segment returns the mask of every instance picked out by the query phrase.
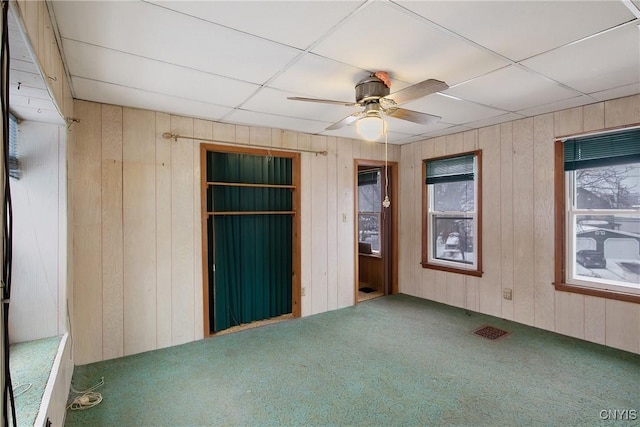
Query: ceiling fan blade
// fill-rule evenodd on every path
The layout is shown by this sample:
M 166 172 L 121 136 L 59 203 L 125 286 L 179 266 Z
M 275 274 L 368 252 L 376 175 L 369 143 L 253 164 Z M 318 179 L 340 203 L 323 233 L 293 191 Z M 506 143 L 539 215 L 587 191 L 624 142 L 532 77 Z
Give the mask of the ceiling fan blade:
M 324 99 L 309 98 L 301 97 L 289 97 L 286 99 L 298 101 L 312 102 L 330 104 L 346 106 L 352 107 L 353 106 L 359 106 L 359 104 L 357 103 L 341 101 L 330 100 Z
M 421 124 L 427 125 L 437 123 L 442 117 L 414 111 L 401 108 L 391 108 L 385 110 L 385 114 L 388 116 L 416 123 Z
M 397 105 L 444 90 L 448 89 L 450 87 L 444 82 L 433 79 L 428 79 L 393 93 L 384 97 L 383 99 L 391 99 Z
M 334 130 L 348 125 L 352 123 L 361 117 L 365 115 L 364 112 L 357 112 L 351 115 L 350 115 L 326 128 L 325 130 Z

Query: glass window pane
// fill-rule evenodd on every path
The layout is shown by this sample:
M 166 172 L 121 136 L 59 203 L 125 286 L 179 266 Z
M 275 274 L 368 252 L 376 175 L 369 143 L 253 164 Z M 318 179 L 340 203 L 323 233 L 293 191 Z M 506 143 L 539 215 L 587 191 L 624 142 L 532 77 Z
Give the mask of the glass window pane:
M 475 250 L 473 246 L 473 237 L 474 233 L 472 217 L 440 217 L 434 214 L 433 219 L 433 239 L 435 258 L 444 260 L 469 264 L 473 264 L 475 260 Z
M 575 170 L 576 197 L 576 208 L 581 209 L 640 209 L 640 163 L 621 165 Z
M 457 182 L 434 184 L 430 186 L 433 196 L 433 211 L 439 211 L 470 212 L 474 211 L 474 192 L 475 186 L 474 181 Z
M 377 182 L 358 186 L 358 206 L 359 212 L 380 212 L 381 208 L 381 182 L 378 170 L 378 177 Z
M 373 213 L 369 214 L 358 214 L 358 228 L 359 242 L 371 244 L 372 251 L 376 252 L 380 252 L 380 214 Z
M 621 285 L 640 288 L 640 214 L 636 215 L 576 215 L 574 224 L 575 236 L 575 274 L 576 278 L 604 279 L 616 282 Z

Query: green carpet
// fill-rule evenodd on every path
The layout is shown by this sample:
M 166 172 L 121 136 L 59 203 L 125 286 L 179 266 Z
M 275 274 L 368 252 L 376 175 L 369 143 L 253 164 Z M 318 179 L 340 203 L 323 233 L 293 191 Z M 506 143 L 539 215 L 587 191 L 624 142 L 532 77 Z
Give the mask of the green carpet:
M 640 356 L 521 325 L 404 295 L 396 295 L 368 301 L 352 307 L 138 355 L 77 367 L 72 380 L 76 389 L 86 389 L 104 377 L 103 402 L 90 410 L 67 412 L 66 426 L 326 426 L 467 425 L 471 426 L 562 425 L 616 425 L 599 417 L 602 410 L 640 410 Z M 494 342 L 471 333 L 485 323 L 510 331 L 510 335 Z M 625 420 L 620 425 L 638 425 L 639 420 Z
M 33 426 L 40 408 L 40 405 L 62 336 L 47 338 L 10 345 L 10 369 L 13 387 L 15 391 L 16 415 L 19 426 Z

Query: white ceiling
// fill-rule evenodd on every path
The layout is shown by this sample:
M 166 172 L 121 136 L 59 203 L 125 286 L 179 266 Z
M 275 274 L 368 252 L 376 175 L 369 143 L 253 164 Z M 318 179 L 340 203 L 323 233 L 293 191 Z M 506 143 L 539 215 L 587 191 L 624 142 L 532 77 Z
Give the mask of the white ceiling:
M 640 93 L 640 13 L 637 2 L 618 0 L 596 1 L 274 1 L 55 1 L 49 2 L 62 44 L 63 55 L 75 98 L 147 109 L 233 123 L 287 129 L 309 133 L 358 138 L 354 125 L 331 131 L 323 130 L 359 108 L 287 100 L 288 95 L 354 101 L 354 83 L 374 71 L 387 71 L 392 79 L 391 93 L 429 78 L 445 81 L 450 89 L 401 105 L 408 109 L 441 116 L 440 122 L 429 126 L 389 118 L 389 142 L 399 144 L 623 96 Z

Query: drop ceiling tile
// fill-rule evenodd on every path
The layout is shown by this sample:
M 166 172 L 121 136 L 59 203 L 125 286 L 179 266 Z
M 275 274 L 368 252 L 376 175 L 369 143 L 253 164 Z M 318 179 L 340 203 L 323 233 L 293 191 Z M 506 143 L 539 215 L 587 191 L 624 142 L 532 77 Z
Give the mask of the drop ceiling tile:
M 485 127 L 516 120 L 523 118 L 523 116 L 518 113 L 508 113 L 473 122 L 468 123 L 465 125 L 475 129 Z
M 400 139 L 396 141 L 394 141 L 394 145 L 402 145 L 409 144 L 414 142 L 421 141 L 427 139 L 427 138 L 421 135 L 407 135 L 406 138 Z
M 235 110 L 223 118 L 225 122 L 255 126 L 260 126 L 278 129 L 283 129 L 309 133 L 313 134 L 318 133 L 325 128 L 331 123 L 294 118 L 289 117 L 243 110 Z
M 359 140 L 366 140 L 361 136 L 359 135 L 356 129 L 355 125 L 349 125 L 335 130 L 323 131 L 319 133 L 322 135 L 331 136 L 354 139 Z M 399 141 L 403 140 L 412 135 L 397 132 L 389 131 L 387 134 L 387 142 L 390 144 L 395 144 Z M 384 138 L 382 137 L 374 143 L 384 143 Z
M 281 89 L 299 94 L 299 96 L 338 100 L 348 102 L 355 102 L 355 85 L 361 79 L 368 76 L 371 72 L 313 54 L 305 54 L 270 83 L 270 87 Z M 392 86 L 394 91 L 406 87 L 406 83 L 393 81 Z
M 540 76 L 522 69 L 517 66 L 510 66 L 446 90 L 444 93 L 507 111 L 517 111 L 579 96 L 577 92 L 566 89 Z
M 257 93 L 242 105 L 242 109 L 251 111 L 284 116 L 289 116 L 303 119 L 308 118 L 319 121 L 330 123 L 336 122 L 351 114 L 360 110 L 358 107 L 349 107 L 334 105 L 288 100 L 287 97 L 294 96 L 301 96 L 300 94 L 269 88 L 264 88 Z
M 424 134 L 424 139 L 430 138 L 462 132 L 467 131 L 473 129 L 466 126 L 449 126 L 449 127 Z
M 389 144 L 388 151 L 388 158 L 391 159 L 394 148 L 392 146 L 405 144 L 408 139 L 413 137 L 413 135 L 409 135 L 395 132 L 388 133 L 387 141 L 385 141 Z M 375 141 L 371 143 L 378 145 L 384 145 L 384 140 L 380 141 Z
M 594 99 L 591 97 L 586 95 L 582 95 L 577 97 L 535 107 L 518 111 L 518 114 L 525 116 L 533 116 L 575 107 L 594 103 Z
M 436 122 L 428 125 L 415 123 L 408 121 L 399 119 L 392 117 L 387 117 L 387 127 L 390 132 L 394 132 L 406 134 L 416 135 L 425 133 L 434 130 L 441 128 L 445 125 L 442 120 Z
M 144 91 L 78 77 L 72 77 L 72 84 L 75 90 L 75 98 L 78 99 L 162 112 L 210 120 L 218 120 L 233 109 L 230 108 L 172 96 Z
M 417 135 L 446 128 L 452 126 L 451 124 L 440 122 L 435 123 L 427 127 L 398 119 L 388 118 L 388 126 L 387 139 L 389 143 L 397 144 L 407 140 Z M 355 124 L 353 124 L 334 130 L 324 131 L 320 133 L 324 135 L 343 137 L 362 140 L 363 139 L 358 133 Z M 379 142 L 385 142 L 382 137 Z
M 640 83 L 632 83 L 634 84 L 627 85 L 589 94 L 593 98 L 599 101 L 603 101 L 633 95 L 640 93 Z
M 359 6 L 362 1 L 217 1 L 213 2 L 197 1 L 170 1 L 168 2 L 153 2 L 164 7 L 261 37 L 301 49 L 306 49 L 317 39 L 323 35 Z
M 456 99 L 445 95 L 437 93 L 402 105 L 403 108 L 440 116 L 444 122 L 455 124 L 463 124 L 505 114 L 505 111 L 489 107 L 460 99 Z
M 416 83 L 432 77 L 452 85 L 507 65 L 507 62 L 460 39 L 443 33 L 407 12 L 385 2 L 373 2 L 353 16 L 349 20 L 316 46 L 311 52 L 367 70 L 380 70 L 389 72 L 391 77 L 405 82 Z
M 299 50 L 165 9 L 148 3 L 138 2 L 52 2 L 62 37 L 100 46 L 249 82 L 262 84 L 299 54 Z
M 191 99 L 202 102 L 230 107 L 235 107 L 244 101 L 260 87 L 257 85 L 171 64 L 166 63 L 67 39 L 63 39 L 63 44 L 66 55 L 68 69 L 71 75 L 162 94 Z
M 525 66 L 582 92 L 587 93 L 600 91 L 640 81 L 640 42 L 638 26 L 630 24 L 538 56 L 522 62 Z
M 514 61 L 518 61 L 580 39 L 615 26 L 633 19 L 633 15 L 620 1 L 427 1 L 398 1 L 399 4 L 425 17 Z
M 547 13 L 534 2 L 492 2 L 500 7 L 491 9 L 486 2 L 448 2 L 338 1 L 326 2 L 207 2 L 151 4 L 147 2 L 51 2 L 63 39 L 65 62 L 73 75 L 72 86 L 78 98 L 243 124 L 359 138 L 353 125 L 326 134 L 324 128 L 359 109 L 346 107 L 289 101 L 286 96 L 302 96 L 353 101 L 355 83 L 370 71 L 383 70 L 390 72 L 393 92 L 428 78 L 439 78 L 454 87 L 442 93 L 459 98 L 454 100 L 437 93 L 402 105 L 410 109 L 444 117 L 431 128 L 389 118 L 389 142 L 397 144 L 520 118 L 526 115 L 639 93 L 640 81 L 630 79 L 640 50 L 623 29 L 636 28 L 635 22 L 549 52 L 552 43 L 572 41 L 628 15 L 622 2 L 578 2 L 584 8 L 569 15 L 576 5 L 569 2 L 544 2 L 544 6 L 556 11 L 549 24 L 538 21 Z M 531 72 L 464 39 L 476 37 L 499 52 L 517 57 L 544 50 L 539 57 L 528 59 L 527 66 L 541 68 Z M 12 77 L 12 89 L 17 88 L 15 77 L 21 71 L 21 95 L 48 91 L 28 86 L 30 71 L 14 60 L 17 70 Z M 568 70 L 577 75 L 567 75 L 567 81 L 589 88 L 591 99 L 552 81 Z M 603 78 L 588 66 L 600 66 L 608 62 L 617 67 Z M 451 34 L 438 25 L 460 32 L 462 36 Z M 538 74 L 544 69 L 551 79 Z M 523 12 L 521 16 L 511 16 L 514 11 Z M 311 46 L 311 53 L 299 50 Z

